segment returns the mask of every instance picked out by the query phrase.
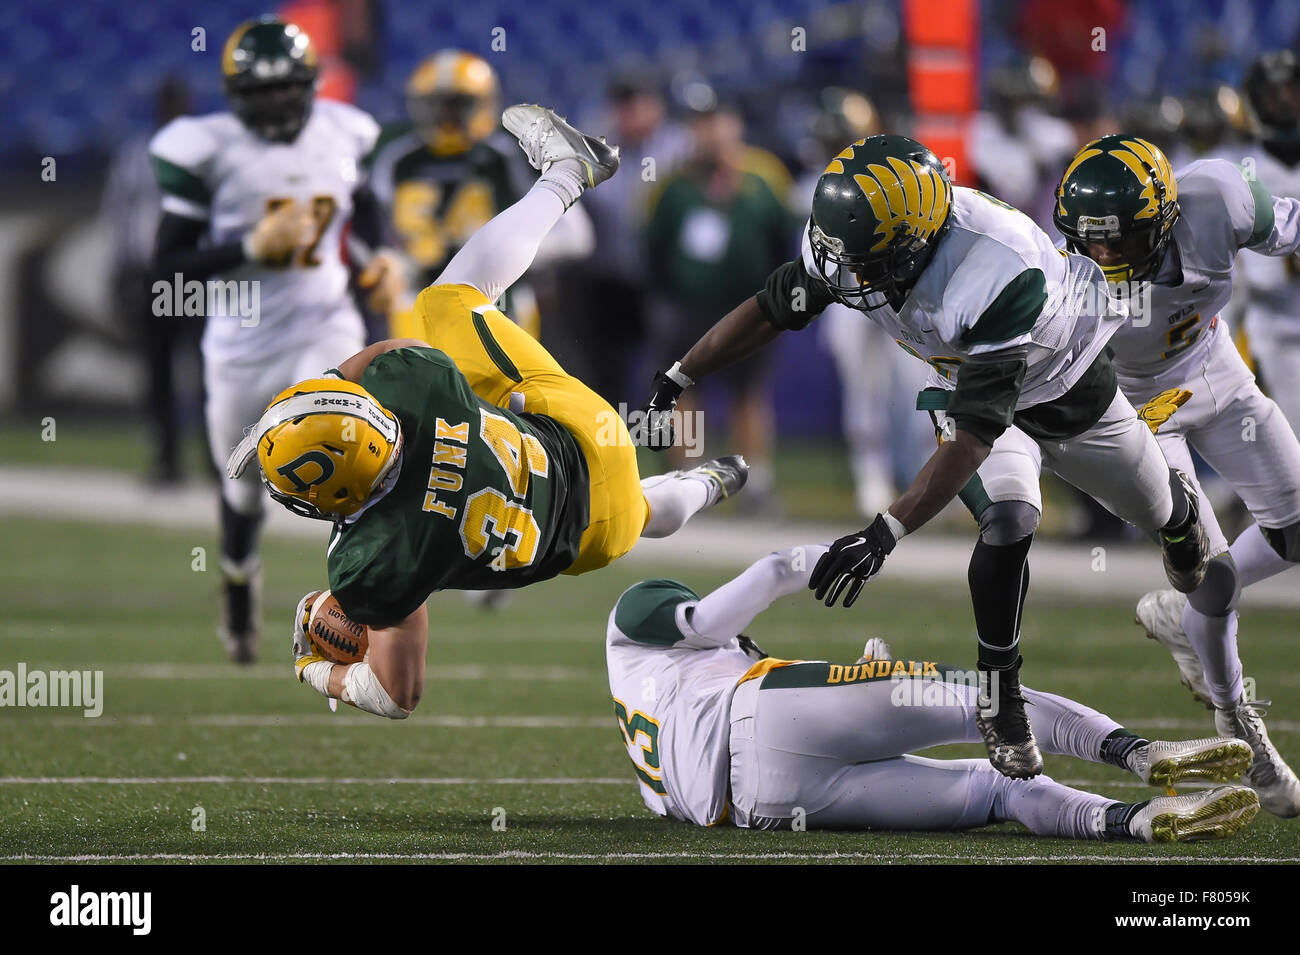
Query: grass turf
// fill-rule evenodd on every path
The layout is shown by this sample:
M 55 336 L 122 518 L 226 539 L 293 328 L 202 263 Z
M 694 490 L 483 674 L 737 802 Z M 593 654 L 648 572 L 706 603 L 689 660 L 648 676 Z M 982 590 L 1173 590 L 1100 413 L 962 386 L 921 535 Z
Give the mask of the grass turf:
M 704 830 L 657 819 L 644 810 L 614 722 L 603 667 L 604 619 L 621 589 L 646 576 L 681 576 L 698 591 L 716 586 L 737 568 L 691 571 L 626 563 L 577 579 L 562 578 L 516 593 L 509 606 L 491 614 L 467 605 L 457 593 L 435 598 L 426 695 L 414 718 L 398 725 L 350 711 L 332 716 L 321 699 L 290 679 L 287 617 L 298 596 L 323 578 L 323 555 L 314 544 L 269 540 L 265 661 L 244 672 L 224 663 L 213 633 L 217 579 L 214 535 L 120 526 L 14 520 L 7 521 L 9 546 L 0 558 L 0 668 L 104 670 L 104 716 L 91 720 L 67 709 L 0 709 L 6 732 L 0 767 L 0 857 L 149 856 L 227 860 L 353 856 L 508 861 L 708 861 L 717 857 L 740 860 L 929 862 L 1280 859 L 1300 858 L 1300 828 L 1262 813 L 1243 835 L 1223 842 L 1159 847 L 1038 839 L 1011 823 L 967 833 L 761 833 L 722 827 Z M 1188 738 L 1211 733 L 1210 719 L 1178 684 L 1173 663 L 1133 625 L 1131 597 L 1098 604 L 1036 592 L 1025 613 L 1028 683 L 1075 697 L 1151 736 Z M 964 583 L 927 587 L 891 581 L 886 573 L 852 612 L 814 608 L 806 597 L 786 598 L 749 631 L 769 651 L 785 657 L 853 659 L 867 635 L 884 635 L 900 655 L 969 661 L 973 642 Z M 1300 757 L 1292 613 L 1252 609 L 1242 629 L 1247 667 L 1278 700 L 1269 717 L 1276 743 L 1294 760 Z M 1047 771 L 1056 778 L 1131 802 L 1155 794 L 1112 768 L 1048 756 Z M 979 756 L 973 747 L 943 747 L 932 755 Z M 193 547 L 207 548 L 208 570 L 193 570 Z M 192 828 L 201 806 L 206 830 Z

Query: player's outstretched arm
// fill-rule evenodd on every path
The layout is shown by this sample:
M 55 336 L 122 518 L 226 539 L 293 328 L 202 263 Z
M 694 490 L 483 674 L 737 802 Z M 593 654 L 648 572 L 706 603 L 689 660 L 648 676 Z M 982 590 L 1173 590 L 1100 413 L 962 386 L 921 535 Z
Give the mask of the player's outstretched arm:
M 427 343 L 419 340 L 407 338 L 397 338 L 384 340 L 373 344 L 347 359 L 337 367 L 344 379 L 354 382 L 359 383 L 362 375 L 368 365 L 378 356 L 390 351 L 405 347 L 427 347 Z
M 684 357 L 666 372 L 657 373 L 651 393 L 643 407 L 647 429 L 646 446 L 657 451 L 665 450 L 674 443 L 672 414 L 681 395 L 696 379 L 738 361 L 775 339 L 781 331 L 764 317 L 756 296 L 752 296 L 721 319 L 692 346 Z
M 939 513 L 967 483 L 992 450 L 983 440 L 964 430 L 958 430 L 954 439 L 940 445 L 905 493 L 863 530 L 836 540 L 814 569 L 808 586 L 830 608 L 843 596 L 843 606 L 851 608 L 867 581 L 879 573 L 886 558 L 902 536 L 922 526 Z
M 699 600 L 690 612 L 689 621 L 693 629 L 711 645 L 722 645 L 744 631 L 756 617 L 778 599 L 800 591 L 807 583 L 812 569 L 827 551 L 825 544 L 797 546 L 769 554 L 754 563 L 739 575 Z

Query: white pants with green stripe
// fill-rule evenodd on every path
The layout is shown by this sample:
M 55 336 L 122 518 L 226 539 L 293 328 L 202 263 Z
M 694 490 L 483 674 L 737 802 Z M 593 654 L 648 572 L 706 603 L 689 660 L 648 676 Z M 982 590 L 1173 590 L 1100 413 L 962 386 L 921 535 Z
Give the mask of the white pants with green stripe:
M 981 742 L 974 720 L 978 691 L 964 683 L 914 679 L 848 680 L 842 667 L 834 685 L 828 684 L 828 664 L 802 662 L 739 685 L 731 706 L 731 817 L 737 826 L 753 828 L 952 830 L 1016 820 L 1037 834 L 1073 838 L 1100 838 L 1104 809 L 1116 801 L 1063 786 L 1042 775 L 1030 780 L 1011 780 L 997 772 L 985 758 L 941 760 L 905 755 L 935 745 Z M 1094 710 L 1058 696 L 1025 689 L 1032 728 L 1042 750 L 1098 762 L 1101 742 L 1120 725 Z
M 1012 426 L 997 439 L 977 474 L 988 503 L 1012 500 L 1027 502 L 1042 513 L 1040 479 L 1045 467 L 1098 501 L 1115 515 L 1149 534 L 1159 529 L 1169 520 L 1173 509 L 1167 462 L 1153 434 L 1118 389 L 1109 407 L 1094 426 L 1078 436 L 1061 442 L 1035 440 L 1018 428 Z

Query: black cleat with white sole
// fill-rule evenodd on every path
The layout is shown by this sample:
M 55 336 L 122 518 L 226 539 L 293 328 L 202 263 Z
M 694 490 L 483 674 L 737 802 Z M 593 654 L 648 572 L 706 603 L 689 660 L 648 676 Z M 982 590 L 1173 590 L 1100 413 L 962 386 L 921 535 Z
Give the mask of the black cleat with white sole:
M 988 681 L 988 707 L 981 705 L 976 711 L 976 724 L 983 737 L 990 763 L 1003 775 L 1015 779 L 1033 778 L 1043 772 L 1043 762 L 1025 710 L 1026 705 L 1019 679 L 1021 661 L 1019 657 L 1012 667 L 1002 670 L 987 670 L 981 667 L 981 673 Z

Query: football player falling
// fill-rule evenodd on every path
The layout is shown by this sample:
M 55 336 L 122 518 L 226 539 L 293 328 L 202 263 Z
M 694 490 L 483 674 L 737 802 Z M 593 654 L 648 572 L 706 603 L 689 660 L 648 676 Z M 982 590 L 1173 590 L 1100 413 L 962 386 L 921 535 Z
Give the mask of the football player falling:
M 619 413 L 577 379 L 570 377 L 540 345 L 492 304 L 527 269 L 544 237 L 581 194 L 615 174 L 618 149 L 584 134 L 544 108 L 524 105 L 507 108 L 502 119 L 541 176 L 527 194 L 476 232 L 415 304 L 420 338 L 379 341 L 342 362 L 331 376 L 302 382 L 280 393 L 229 459 L 229 475 L 237 478 L 256 459 L 270 495 L 297 514 L 336 522 L 327 553 L 330 589 L 348 618 L 370 627 L 368 661 L 343 667 L 320 659 L 303 640 L 296 669 L 299 679 L 326 695 L 389 718 L 402 719 L 416 706 L 422 692 L 428 624 L 425 601 L 434 591 L 518 588 L 563 573 L 576 575 L 601 568 L 629 552 L 640 537 L 662 537 L 677 531 L 693 514 L 740 490 L 748 476 L 744 460 L 736 455 L 640 482 L 635 450 Z
M 676 580 L 649 580 L 621 595 L 607 623 L 606 658 L 615 715 L 645 803 L 655 813 L 709 827 L 724 821 L 746 828 L 954 830 L 1013 819 L 1038 835 L 1097 840 L 1183 841 L 1227 836 L 1249 823 L 1260 807 L 1256 794 L 1241 785 L 1127 803 L 1067 787 L 1045 777 L 1019 782 L 1001 775 L 984 760 L 924 758 L 905 754 L 936 745 L 977 742 L 977 689 L 965 673 L 930 661 L 894 660 L 885 641 L 873 637 L 856 664 L 781 660 L 765 655 L 743 631 L 775 600 L 807 587 L 811 567 L 827 549 L 815 544 L 770 554 L 703 598 Z M 1169 786 L 1183 780 L 1231 781 L 1241 774 L 1252 758 L 1247 744 L 1223 737 L 1182 742 L 1150 741 L 1076 701 L 1026 688 L 1034 730 L 1048 751 L 1131 771 L 1145 784 Z
M 1300 200 L 1272 197 L 1264 183 L 1235 164 L 1214 159 L 1195 162 L 1176 176 L 1162 151 L 1146 140 L 1118 133 L 1086 144 L 1068 166 L 1059 185 L 1054 220 L 1071 250 L 1090 256 L 1120 289 L 1147 302 L 1146 321 L 1128 321 L 1110 340 L 1121 390 L 1149 422 L 1168 461 L 1191 479 L 1212 555 L 1203 582 L 1185 595 L 1167 590 L 1145 594 L 1136 613 L 1149 635 L 1171 649 L 1189 688 L 1203 703 L 1214 706 L 1217 731 L 1248 742 L 1256 755 L 1248 777 L 1266 809 L 1282 817 L 1300 816 L 1300 782 L 1268 738 L 1259 704 L 1245 697 L 1237 643 L 1237 602 L 1242 586 L 1286 571 L 1300 561 L 1300 443 L 1276 402 L 1264 395 L 1238 352 L 1220 313 L 1232 295 L 1234 261 L 1242 248 L 1263 256 L 1290 256 L 1300 247 Z M 1257 521 L 1230 548 L 1202 488 L 1195 482 L 1192 448 L 1233 487 Z
M 224 86 L 232 111 L 176 119 L 158 132 L 149 147 L 163 199 L 156 254 L 159 277 L 169 282 L 204 283 L 207 322 L 202 341 L 208 430 L 213 458 L 223 470 L 226 456 L 270 398 L 290 384 L 352 355 L 366 343 L 363 323 L 348 293 L 348 271 L 340 256 L 340 234 L 351 219 L 353 234 L 375 246 L 382 232 L 377 207 L 357 178 L 361 160 L 374 147 L 380 128 L 369 115 L 346 104 L 313 98 L 318 71 L 316 51 L 306 34 L 292 24 L 270 17 L 241 24 L 227 40 L 222 57 Z M 255 659 L 260 629 L 258 540 L 265 496 L 253 475 L 223 481 L 220 492 L 221 640 L 231 659 L 244 664 Z M 382 252 L 374 257 L 372 273 L 386 262 Z
M 1041 514 L 1040 474 L 1044 464 L 1136 527 L 1160 537 L 1168 579 L 1178 591 L 1193 591 L 1203 579 L 1207 555 L 1195 494 L 1186 476 L 1168 466 L 1153 435 L 1118 389 L 1106 344 L 1127 318 L 1123 304 L 1111 296 L 1101 269 L 1086 256 L 1063 253 L 1027 216 L 982 192 L 953 185 L 933 152 L 906 136 L 880 135 L 853 142 L 831 161 L 818 183 L 800 257 L 774 271 L 764 288 L 724 317 L 669 371 L 658 376 L 647 406 L 651 446 L 671 444 L 671 412 L 681 391 L 698 378 L 770 342 L 785 330 L 803 328 L 834 301 L 846 304 L 882 326 L 906 352 L 930 364 L 928 408 L 942 412 L 939 447 L 907 490 L 865 529 L 837 540 L 811 574 L 810 586 L 829 607 L 841 598 L 850 607 L 902 537 L 924 525 L 960 493 L 979 521 L 980 535 L 968 568 L 978 638 L 978 661 L 994 691 L 978 719 L 992 764 L 1010 777 L 1033 777 L 1043 767 L 1019 686 L 1021 613 L 1029 579 L 1028 551 Z

